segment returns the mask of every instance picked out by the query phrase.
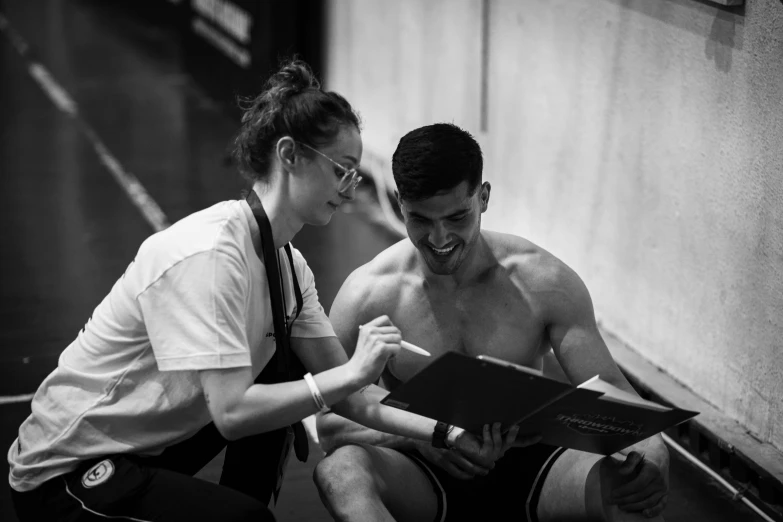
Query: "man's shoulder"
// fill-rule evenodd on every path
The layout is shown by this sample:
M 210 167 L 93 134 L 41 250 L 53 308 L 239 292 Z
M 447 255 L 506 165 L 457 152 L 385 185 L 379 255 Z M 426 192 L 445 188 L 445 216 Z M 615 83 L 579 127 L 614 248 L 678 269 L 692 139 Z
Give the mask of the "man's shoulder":
M 354 270 L 343 284 L 343 288 L 349 290 L 352 295 L 366 303 L 395 299 L 400 289 L 411 276 L 412 267 L 415 262 L 415 249 L 408 239 L 403 239 L 379 253 L 371 260 Z
M 485 238 L 499 264 L 512 279 L 524 282 L 525 286 L 542 291 L 555 290 L 563 286 L 568 286 L 569 282 L 576 274 L 565 262 L 544 248 L 528 239 L 517 235 L 493 231 L 482 231 Z

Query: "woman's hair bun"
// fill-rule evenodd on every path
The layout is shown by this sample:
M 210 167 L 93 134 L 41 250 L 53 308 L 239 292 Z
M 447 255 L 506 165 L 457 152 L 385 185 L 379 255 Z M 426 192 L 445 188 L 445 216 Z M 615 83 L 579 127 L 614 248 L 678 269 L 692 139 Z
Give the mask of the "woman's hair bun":
M 278 138 L 285 135 L 303 143 L 314 145 L 327 142 L 335 137 L 343 125 L 352 125 L 358 130 L 360 126 L 359 118 L 350 105 L 341 95 L 333 92 L 324 92 L 319 81 L 308 64 L 293 57 L 283 61 L 277 71 L 268 78 L 263 91 L 254 98 L 239 98 L 239 105 L 243 112 L 241 129 L 235 141 L 234 156 L 243 175 L 252 180 L 264 179 L 269 173 L 270 155 Z
M 280 69 L 269 78 L 267 86 L 268 90 L 276 93 L 284 98 L 304 91 L 310 89 L 320 90 L 321 85 L 309 65 L 304 61 L 297 59 L 291 59 L 282 63 Z

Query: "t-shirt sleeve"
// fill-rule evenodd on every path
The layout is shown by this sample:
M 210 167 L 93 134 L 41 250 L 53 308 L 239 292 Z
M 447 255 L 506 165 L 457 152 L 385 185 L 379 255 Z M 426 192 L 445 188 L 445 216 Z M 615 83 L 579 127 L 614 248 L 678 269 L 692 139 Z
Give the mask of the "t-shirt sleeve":
M 138 297 L 147 332 L 160 371 L 219 369 L 252 366 L 245 325 L 245 304 L 248 296 L 246 270 L 241 260 L 217 250 L 210 250 L 190 256 L 170 268 L 151 285 L 141 292 Z
M 294 261 L 303 299 L 302 311 L 293 324 L 291 331 L 292 337 L 309 338 L 329 337 L 336 336 L 332 326 L 319 301 L 313 274 L 302 255 L 296 249 L 292 249 L 294 254 Z

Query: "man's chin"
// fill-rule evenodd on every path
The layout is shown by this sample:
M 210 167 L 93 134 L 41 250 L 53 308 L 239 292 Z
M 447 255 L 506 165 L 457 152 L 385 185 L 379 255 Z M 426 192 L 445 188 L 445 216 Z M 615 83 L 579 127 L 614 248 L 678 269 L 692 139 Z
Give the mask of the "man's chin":
M 438 275 L 450 275 L 456 272 L 460 265 L 459 261 L 456 257 L 456 252 L 452 253 L 445 262 L 440 261 L 435 254 L 429 252 L 424 254 L 427 265 L 432 272 Z
M 436 275 L 452 275 L 456 271 L 455 267 L 434 266 L 428 262 L 428 267 L 429 267 L 431 272 L 432 272 Z

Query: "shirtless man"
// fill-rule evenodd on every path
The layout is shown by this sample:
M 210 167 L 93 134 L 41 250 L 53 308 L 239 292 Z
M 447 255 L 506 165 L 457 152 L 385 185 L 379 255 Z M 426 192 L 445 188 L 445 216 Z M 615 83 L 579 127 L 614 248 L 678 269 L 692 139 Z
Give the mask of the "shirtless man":
M 451 124 L 437 124 L 414 130 L 402 138 L 393 157 L 392 167 L 408 238 L 394 245 L 357 270 L 345 281 L 333 304 L 330 318 L 343 347 L 355 347 L 360 325 L 381 314 L 387 314 L 409 342 L 426 348 L 435 357 L 452 349 L 473 356 L 484 354 L 539 369 L 550 347 L 569 381 L 578 384 L 597 374 L 622 389 L 635 393 L 616 365 L 598 331 L 589 292 L 577 274 L 550 253 L 520 237 L 480 229 L 481 214 L 487 209 L 491 186 L 482 180 L 481 148 L 468 133 Z M 335 519 L 357 521 L 503 520 L 513 513 L 516 520 L 661 520 L 668 489 L 668 451 L 658 435 L 609 458 L 540 443 L 507 449 L 495 431 L 497 465 L 482 466 L 457 451 L 374 431 L 331 413 L 318 417 L 318 434 L 327 455 L 317 466 L 314 477 L 322 499 Z M 388 362 L 379 384 L 388 391 L 418 372 L 432 360 L 404 350 Z M 388 393 L 374 384 L 363 392 L 380 397 Z

